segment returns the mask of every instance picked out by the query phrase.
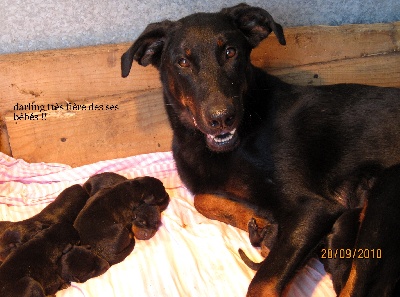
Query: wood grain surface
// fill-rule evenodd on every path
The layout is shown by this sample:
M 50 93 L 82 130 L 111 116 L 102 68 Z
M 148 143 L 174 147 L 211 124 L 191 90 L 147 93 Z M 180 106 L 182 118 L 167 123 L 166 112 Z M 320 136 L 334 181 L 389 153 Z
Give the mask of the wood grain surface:
M 152 67 L 141 67 L 134 63 L 130 76 L 124 79 L 120 74 L 120 55 L 130 47 L 129 43 L 6 55 L 0 56 L 0 151 L 29 162 L 56 162 L 79 166 L 97 161 L 171 149 L 171 133 L 162 102 L 162 92 L 158 72 Z M 253 63 L 288 82 L 304 85 L 319 85 L 345 82 L 400 87 L 400 22 L 386 24 L 298 27 L 284 29 L 288 45 L 280 46 L 273 34 L 254 50 L 251 57 Z M 21 106 L 30 105 L 28 110 L 20 110 Z

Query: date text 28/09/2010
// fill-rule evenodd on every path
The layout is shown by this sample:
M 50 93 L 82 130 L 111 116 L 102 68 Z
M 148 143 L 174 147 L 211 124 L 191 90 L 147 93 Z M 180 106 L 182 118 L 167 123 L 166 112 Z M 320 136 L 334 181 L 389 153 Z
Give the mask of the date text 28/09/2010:
M 374 259 L 372 258 L 378 259 L 382 258 L 382 250 L 380 249 L 368 249 L 356 248 L 352 249 L 348 248 L 338 249 L 331 249 L 327 248 L 327 249 L 323 248 L 325 249 L 321 249 L 320 257 L 323 259 Z

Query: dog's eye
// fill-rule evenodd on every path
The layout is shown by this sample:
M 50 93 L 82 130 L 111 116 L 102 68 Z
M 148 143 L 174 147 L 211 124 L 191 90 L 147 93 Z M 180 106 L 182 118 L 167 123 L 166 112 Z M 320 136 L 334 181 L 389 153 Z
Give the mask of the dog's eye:
M 185 58 L 181 58 L 180 60 L 179 58 L 178 65 L 181 67 L 189 67 L 190 65 L 190 64 L 189 60 Z
M 228 58 L 233 58 L 236 54 L 236 49 L 232 47 L 229 47 L 225 49 L 226 58 L 230 59 Z

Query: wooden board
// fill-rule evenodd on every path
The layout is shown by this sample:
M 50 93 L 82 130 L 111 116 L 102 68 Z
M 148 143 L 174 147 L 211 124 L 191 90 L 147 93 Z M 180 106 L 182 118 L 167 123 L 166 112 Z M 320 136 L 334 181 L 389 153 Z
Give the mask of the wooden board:
M 160 88 L 145 92 L 138 92 L 111 96 L 82 101 L 79 107 L 72 103 L 65 103 L 63 109 L 46 112 L 34 112 L 33 115 L 38 119 L 28 120 L 15 120 L 14 112 L 8 113 L 6 119 L 11 144 L 17 148 L 17 152 L 23 153 L 23 158 L 36 161 L 58 162 L 67 163 L 72 166 L 77 166 L 91 162 L 127 156 L 127 152 L 133 152 L 137 154 L 160 151 L 170 151 L 171 131 L 165 117 L 164 110 L 158 107 L 161 96 Z
M 144 68 L 134 64 L 132 71 L 132 75 L 125 79 L 120 76 L 120 57 L 130 44 L 122 45 L 109 45 L 52 51 L 46 51 L 0 56 L 0 66 L 3 70 L 0 74 L 0 115 L 3 128 L 0 133 L 1 151 L 18 158 L 22 158 L 31 162 L 57 162 L 70 164 L 76 166 L 108 158 L 114 158 L 153 151 L 170 150 L 170 131 L 161 102 L 160 83 L 157 71 L 151 67 Z M 109 122 L 110 128 L 116 130 L 125 123 L 126 129 L 131 129 L 132 135 L 125 134 L 123 138 L 103 134 L 101 129 L 95 130 L 99 122 L 106 122 L 113 113 L 106 111 L 94 113 L 82 111 L 72 118 L 57 116 L 61 110 L 47 111 L 46 121 L 42 122 L 40 113 L 40 121 L 32 120 L 23 120 L 15 121 L 15 104 L 24 105 L 28 104 L 49 107 L 47 105 L 67 107 L 67 102 L 74 104 L 88 104 L 100 102 L 111 105 L 120 104 L 119 114 L 124 112 L 126 121 L 116 120 Z M 134 122 L 132 113 L 148 113 L 149 122 L 140 121 L 145 126 L 154 121 L 163 122 L 163 134 L 160 129 L 156 132 L 160 137 L 156 147 L 143 139 L 139 145 L 137 138 L 133 137 L 133 127 L 137 127 L 139 122 Z M 137 93 L 150 92 L 147 106 L 137 99 Z M 66 129 L 75 141 L 56 141 L 65 138 Z M 121 141 L 120 149 L 116 149 L 112 144 Z M 148 106 L 158 105 L 154 110 L 149 111 Z M 127 123 L 127 118 L 131 117 L 132 123 Z M 151 91 L 156 91 L 157 96 L 152 95 Z M 21 111 L 17 111 L 17 116 L 21 116 Z M 77 136 L 85 136 L 78 141 Z M 87 126 L 93 127 L 88 132 Z M 97 150 L 92 150 L 95 143 Z M 102 115 L 110 116 L 103 119 Z M 49 142 L 49 136 L 54 138 Z M 119 100 L 123 100 L 122 106 Z
M 80 48 L 6 55 L 0 57 L 0 150 L 17 158 L 22 158 L 30 162 L 59 162 L 77 166 L 101 160 L 157 151 L 170 150 L 171 133 L 162 102 L 161 86 L 158 73 L 154 68 L 134 65 L 129 78 L 123 79 L 120 75 L 120 57 L 130 43 Z M 400 87 L 400 22 L 387 24 L 301 27 L 284 29 L 288 45 L 281 47 L 273 35 L 261 43 L 253 52 L 251 57 L 254 64 L 291 83 L 317 85 L 344 82 L 351 82 Z M 45 112 L 15 110 L 17 103 L 44 106 Z M 67 110 L 67 106 L 71 107 L 75 105 L 86 105 L 86 110 Z M 88 110 L 91 105 L 103 105 L 103 110 Z M 118 109 L 106 110 L 107 105 L 117 105 Z M 63 109 L 47 110 L 60 105 Z M 32 118 L 25 118 L 25 113 Z

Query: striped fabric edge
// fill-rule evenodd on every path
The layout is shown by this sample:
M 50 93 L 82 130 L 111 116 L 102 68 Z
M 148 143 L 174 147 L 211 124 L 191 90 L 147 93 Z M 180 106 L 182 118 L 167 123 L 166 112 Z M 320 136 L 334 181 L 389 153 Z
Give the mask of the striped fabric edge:
M 62 190 L 74 184 L 83 184 L 90 176 L 104 172 L 115 172 L 130 178 L 134 178 L 139 176 L 150 175 L 160 179 L 167 188 L 181 184 L 177 174 L 174 160 L 171 152 L 161 152 L 134 156 L 103 161 L 74 168 L 67 165 L 51 163 L 28 163 L 22 160 L 17 160 L 0 153 L 0 202 L 9 205 L 32 205 L 52 202 Z

